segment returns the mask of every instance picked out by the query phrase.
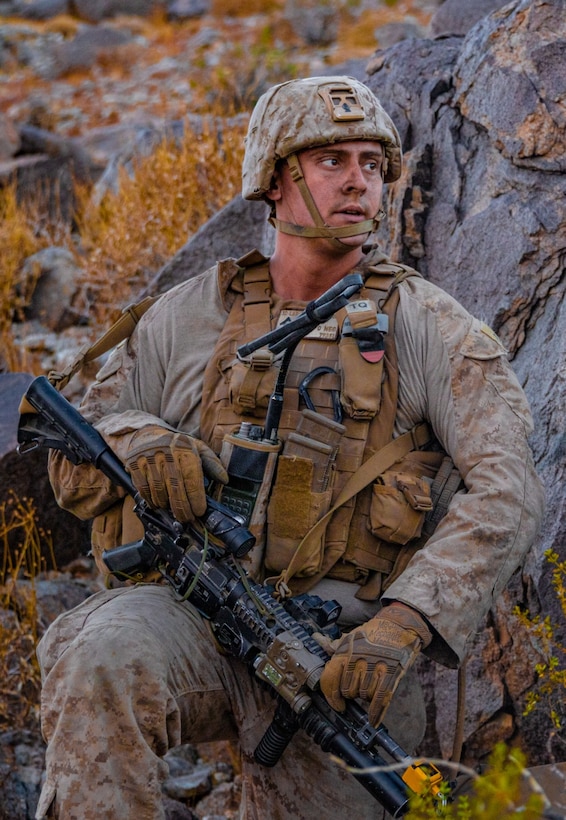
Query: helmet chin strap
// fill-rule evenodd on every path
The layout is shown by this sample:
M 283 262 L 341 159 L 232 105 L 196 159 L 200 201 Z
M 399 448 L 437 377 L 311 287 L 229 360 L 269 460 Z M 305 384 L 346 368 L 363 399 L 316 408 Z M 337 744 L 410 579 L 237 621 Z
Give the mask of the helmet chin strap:
M 315 225 L 311 226 L 302 226 L 280 220 L 276 218 L 273 211 L 269 219 L 270 224 L 282 233 L 309 238 L 329 238 L 342 250 L 346 249 L 351 250 L 351 246 L 339 240 L 343 238 L 371 233 L 376 230 L 385 213 L 381 210 L 372 218 L 359 223 L 337 227 L 332 227 L 325 224 L 305 180 L 297 154 L 291 154 L 286 160 L 293 180 L 297 185 Z

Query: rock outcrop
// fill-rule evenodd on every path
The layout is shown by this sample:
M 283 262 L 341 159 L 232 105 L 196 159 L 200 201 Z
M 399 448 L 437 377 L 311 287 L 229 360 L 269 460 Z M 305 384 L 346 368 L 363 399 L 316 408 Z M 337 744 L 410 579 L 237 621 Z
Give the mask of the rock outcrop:
M 464 728 L 464 760 L 474 763 L 483 759 L 498 739 L 522 744 L 534 765 L 564 754 L 548 740 L 552 732 L 543 711 L 523 717 L 525 693 L 534 686 L 538 649 L 512 611 L 517 604 L 556 623 L 556 639 L 566 643 L 566 622 L 552 585 L 552 572 L 544 553 L 550 549 L 566 560 L 566 314 L 566 221 L 563 214 L 566 189 L 566 19 L 562 0 L 516 0 L 504 6 L 496 0 L 470 4 L 468 23 L 455 12 L 456 1 L 448 0 L 437 12 L 427 37 L 406 37 L 375 53 L 367 63 L 350 62 L 346 73 L 355 73 L 374 90 L 399 127 L 405 154 L 403 177 L 387 191 L 387 216 L 377 237 L 394 258 L 411 265 L 453 295 L 498 332 L 507 347 L 514 368 L 531 402 L 535 427 L 531 446 L 548 495 L 544 527 L 525 567 L 515 577 L 479 632 L 467 665 L 467 716 Z M 273 247 L 273 232 L 266 222 L 266 206 L 236 198 L 198 231 L 152 280 L 146 291 L 158 294 L 228 255 L 238 257 L 255 246 L 267 254 Z M 56 510 L 48 487 L 39 484 L 45 466 L 41 454 L 18 473 L 13 454 L 13 415 L 0 430 L 4 438 L 2 465 L 4 499 L 9 488 L 35 496 L 50 528 L 66 562 L 86 552 L 83 526 Z M 21 140 L 37 140 L 49 169 L 79 167 L 93 178 L 102 178 L 136 142 L 132 132 L 120 131 L 120 151 L 95 162 L 86 142 L 48 140 L 41 131 L 25 130 L 18 135 L 0 122 L 0 139 L 5 154 L 21 149 Z M 419 668 L 427 697 L 430 725 L 423 752 L 447 756 L 452 752 L 457 674 L 420 660 Z M 85 3 L 92 18 L 104 4 Z M 27 376 L 23 375 L 7 394 L 25 387 Z M 42 316 L 41 290 L 32 310 Z M 40 13 L 41 0 L 25 4 Z M 58 282 L 65 294 L 68 272 Z M 169 7 L 198 6 L 176 2 Z M 72 298 L 62 321 L 68 321 Z
M 405 154 L 403 177 L 387 193 L 387 217 L 378 237 L 394 258 L 411 265 L 454 296 L 497 331 L 507 347 L 515 369 L 531 403 L 535 427 L 532 442 L 536 462 L 547 491 L 547 513 L 543 530 L 524 570 L 515 579 L 480 636 L 470 661 L 467 736 L 470 759 L 479 758 L 495 739 L 520 739 L 536 761 L 544 762 L 548 751 L 542 748 L 536 721 L 522 719 L 523 698 L 535 679 L 533 668 L 536 653 L 512 612 L 514 604 L 524 606 L 534 614 L 549 615 L 557 627 L 557 638 L 566 631 L 563 612 L 551 586 L 551 571 L 543 555 L 552 548 L 564 559 L 566 538 L 566 383 L 565 298 L 566 222 L 564 218 L 566 149 L 566 113 L 563 90 L 566 86 L 566 20 L 560 0 L 518 0 L 482 19 L 464 36 L 405 40 L 373 55 L 368 64 L 365 81 L 374 90 L 399 127 Z M 268 254 L 274 236 L 263 220 L 257 221 L 253 206 L 237 199 L 215 218 L 214 231 L 208 224 L 156 275 L 149 290 L 159 292 L 207 267 L 230 246 L 235 257 L 255 245 Z M 433 700 L 430 706 L 434 732 L 427 740 L 445 753 L 450 743 L 454 714 L 450 708 Z M 442 684 L 429 690 L 454 692 L 455 674 L 436 668 L 422 671 Z M 236 212 L 249 228 L 246 236 L 232 220 Z

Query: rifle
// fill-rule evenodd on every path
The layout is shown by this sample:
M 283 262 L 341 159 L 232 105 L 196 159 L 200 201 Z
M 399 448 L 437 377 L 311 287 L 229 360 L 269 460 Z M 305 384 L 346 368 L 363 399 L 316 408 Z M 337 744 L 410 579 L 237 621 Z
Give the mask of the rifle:
M 410 791 L 421 792 L 427 784 L 440 796 L 442 775 L 432 764 L 413 759 L 391 737 L 383 725 L 373 728 L 360 704 L 350 699 L 343 714 L 332 710 L 317 686 L 329 655 L 312 636 L 315 631 L 335 637 L 340 604 L 307 594 L 279 603 L 271 595 L 269 589 L 251 580 L 238 561 L 253 545 L 255 539 L 243 525 L 241 517 L 209 497 L 205 515 L 198 523 L 183 526 L 167 510 L 150 508 L 136 490 L 124 466 L 97 431 L 42 375 L 30 384 L 21 407 L 35 412 L 22 412 L 18 428 L 19 453 L 41 446 L 61 450 L 74 464 L 91 463 L 134 498 L 136 513 L 145 528 L 143 539 L 105 552 L 103 557 L 110 571 L 119 579 L 157 568 L 181 600 L 187 601 L 211 622 L 216 638 L 224 650 L 245 663 L 252 674 L 273 690 L 278 704 L 273 718 L 254 754 L 259 765 L 274 766 L 299 726 L 326 752 L 333 754 L 354 770 L 353 775 L 395 819 L 407 813 Z M 404 772 L 391 771 L 380 750 L 404 765 Z

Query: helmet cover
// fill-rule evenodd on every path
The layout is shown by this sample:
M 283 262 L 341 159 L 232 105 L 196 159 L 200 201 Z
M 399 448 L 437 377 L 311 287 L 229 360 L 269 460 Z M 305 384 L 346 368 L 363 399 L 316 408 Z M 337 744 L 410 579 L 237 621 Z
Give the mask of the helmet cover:
M 274 86 L 260 97 L 252 113 L 249 125 L 242 171 L 242 195 L 246 200 L 262 199 L 270 188 L 277 161 L 305 149 L 338 142 L 361 140 L 377 141 L 383 145 L 385 156 L 384 182 L 392 182 L 400 177 L 402 156 L 399 135 L 395 126 L 369 87 L 354 78 L 346 76 L 314 77 L 290 81 Z

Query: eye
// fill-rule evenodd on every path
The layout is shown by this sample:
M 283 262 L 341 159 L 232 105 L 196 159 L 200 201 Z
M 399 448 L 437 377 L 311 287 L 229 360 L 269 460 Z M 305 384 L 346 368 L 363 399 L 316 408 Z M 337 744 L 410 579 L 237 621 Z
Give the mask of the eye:
M 339 163 L 337 156 L 325 156 L 320 159 L 321 164 L 330 167 L 336 167 Z
M 364 169 L 370 173 L 374 173 L 382 171 L 381 170 L 382 161 L 381 158 L 377 159 L 377 158 L 368 159 L 364 165 Z

